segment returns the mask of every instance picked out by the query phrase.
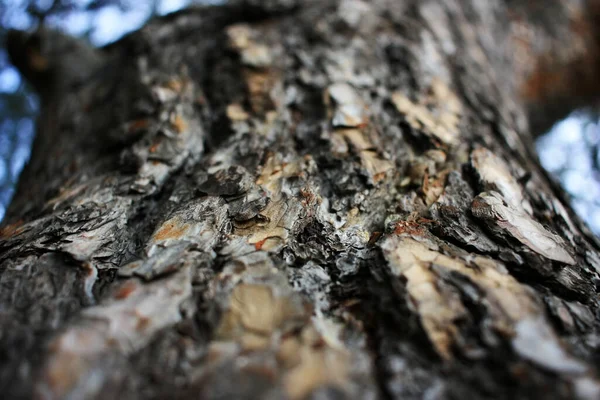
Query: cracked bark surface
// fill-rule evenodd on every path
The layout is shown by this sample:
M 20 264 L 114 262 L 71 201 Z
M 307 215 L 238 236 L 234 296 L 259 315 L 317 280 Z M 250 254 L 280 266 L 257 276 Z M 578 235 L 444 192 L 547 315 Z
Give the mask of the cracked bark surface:
M 568 47 L 557 55 L 566 64 L 576 61 L 596 38 L 588 20 L 593 2 L 553 2 L 550 22 L 531 9 L 511 1 L 273 0 L 233 2 L 227 6 L 196 8 L 152 21 L 145 28 L 98 52 L 51 45 L 67 38 L 43 34 L 38 63 L 13 49 L 11 57 L 41 93 L 43 108 L 34 150 L 0 234 L 0 391 L 10 398 L 205 398 L 209 399 L 400 398 L 404 399 L 507 398 L 599 399 L 598 352 L 600 344 L 597 289 L 600 261 L 599 244 L 570 209 L 561 190 L 544 174 L 533 152 L 529 119 L 541 127 L 555 116 L 546 112 L 572 104 L 546 91 L 538 64 L 523 61 L 524 31 L 535 46 L 527 56 Z M 12 40 L 27 48 L 27 37 L 16 33 Z

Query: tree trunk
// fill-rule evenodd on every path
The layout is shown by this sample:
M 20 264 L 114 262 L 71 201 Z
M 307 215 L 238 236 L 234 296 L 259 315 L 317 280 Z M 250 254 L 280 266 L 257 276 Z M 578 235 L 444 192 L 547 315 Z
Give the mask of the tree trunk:
M 600 268 L 600 246 L 566 203 L 565 196 L 542 171 L 532 148 L 533 135 L 578 103 L 566 91 L 586 91 L 596 70 L 594 2 L 534 2 L 455 0 L 420 1 L 244 0 L 224 6 L 196 8 L 150 22 L 145 28 L 98 52 L 58 34 L 41 30 L 35 38 L 13 31 L 9 45 L 12 58 L 41 94 L 43 108 L 32 159 L 25 171 L 0 236 L 0 392 L 9 398 L 200 398 L 215 399 L 394 398 L 403 399 L 523 398 L 600 399 L 597 363 L 600 345 L 597 285 Z

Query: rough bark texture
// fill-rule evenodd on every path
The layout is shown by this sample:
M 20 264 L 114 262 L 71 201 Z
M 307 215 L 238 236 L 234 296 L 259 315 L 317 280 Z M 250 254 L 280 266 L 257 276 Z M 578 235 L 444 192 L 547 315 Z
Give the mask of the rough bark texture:
M 198 398 L 217 399 L 390 398 L 407 399 L 522 398 L 599 399 L 598 362 L 600 344 L 597 287 L 600 264 L 599 247 L 536 162 L 527 115 L 541 127 L 553 118 L 546 110 L 571 107 L 548 89 L 538 65 L 524 58 L 558 49 L 562 64 L 574 63 L 597 37 L 586 20 L 591 6 L 585 2 L 551 2 L 550 20 L 517 2 L 462 0 L 412 1 L 315 1 L 236 1 L 227 6 L 193 9 L 151 22 L 146 28 L 99 52 L 81 51 L 46 32 L 36 39 L 13 33 L 11 56 L 42 94 L 43 111 L 34 151 L 0 235 L 0 392 L 11 398 Z

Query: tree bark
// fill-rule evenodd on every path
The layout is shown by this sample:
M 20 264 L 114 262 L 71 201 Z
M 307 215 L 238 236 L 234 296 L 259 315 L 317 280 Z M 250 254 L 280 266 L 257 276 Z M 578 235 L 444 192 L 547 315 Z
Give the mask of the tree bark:
M 591 77 L 596 70 L 595 2 L 545 1 L 541 12 L 534 2 L 455 0 L 420 1 L 246 0 L 224 6 L 195 8 L 159 19 L 111 46 L 95 51 L 48 30 L 33 37 L 13 32 L 9 46 L 14 61 L 41 93 L 43 105 L 35 147 L 0 235 L 0 391 L 10 398 L 201 398 L 214 399 L 395 398 L 401 399 L 508 398 L 600 399 L 598 375 L 600 247 L 538 163 L 532 145 L 534 134 L 578 103 L 566 93 L 588 87 L 572 78 Z

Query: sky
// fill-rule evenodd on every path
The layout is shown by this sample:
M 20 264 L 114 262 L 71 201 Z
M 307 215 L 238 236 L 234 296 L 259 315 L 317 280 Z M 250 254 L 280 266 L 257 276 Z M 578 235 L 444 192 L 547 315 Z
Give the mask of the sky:
M 599 156 L 592 153 L 593 145 L 598 146 L 600 142 L 600 125 L 597 120 L 593 120 L 585 114 L 575 113 L 554 126 L 550 132 L 538 139 L 536 145 L 541 163 L 549 171 L 556 176 L 563 186 L 572 197 L 572 204 L 575 210 L 588 224 L 595 233 L 600 235 L 600 178 L 598 170 L 594 168 L 594 163 L 600 164 Z

